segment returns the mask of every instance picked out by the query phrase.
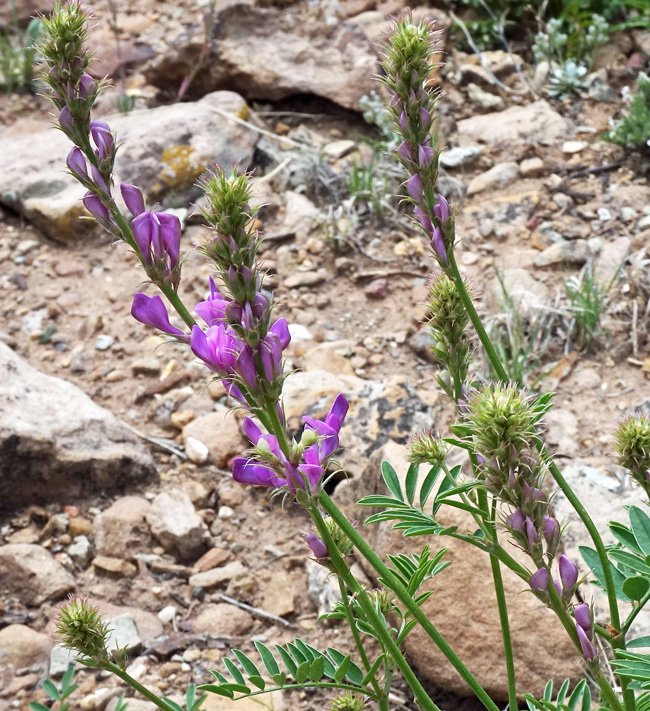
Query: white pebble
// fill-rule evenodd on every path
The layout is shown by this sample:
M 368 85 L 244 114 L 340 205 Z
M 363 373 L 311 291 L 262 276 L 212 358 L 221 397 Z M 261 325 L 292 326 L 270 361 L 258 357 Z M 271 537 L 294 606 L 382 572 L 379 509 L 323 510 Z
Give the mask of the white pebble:
M 197 464 L 202 464 L 207 461 L 209 454 L 209 449 L 204 443 L 197 439 L 192 437 L 187 437 L 185 441 L 185 451 L 190 461 Z

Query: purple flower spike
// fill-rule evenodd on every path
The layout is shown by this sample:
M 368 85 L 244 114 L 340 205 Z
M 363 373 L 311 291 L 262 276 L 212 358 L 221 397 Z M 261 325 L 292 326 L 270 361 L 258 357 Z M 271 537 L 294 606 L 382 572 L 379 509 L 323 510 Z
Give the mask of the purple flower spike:
M 66 162 L 68 168 L 73 175 L 82 182 L 88 177 L 86 160 L 82 152 L 78 147 L 74 147 L 68 155 Z
M 97 86 L 93 78 L 88 74 L 84 73 L 81 77 L 79 81 L 78 88 L 79 95 L 81 99 L 86 99 L 89 94 L 93 94 L 96 90 Z
M 547 568 L 539 568 L 536 573 L 532 575 L 529 584 L 532 589 L 541 592 L 545 592 L 548 587 L 549 576 Z
M 187 341 L 187 337 L 185 333 L 171 324 L 169 318 L 167 310 L 160 296 L 149 297 L 142 293 L 135 293 L 131 311 L 132 316 L 138 321 L 146 325 L 151 326 L 170 335 L 176 336 Z
M 578 624 L 576 624 L 576 629 L 582 652 L 585 660 L 592 661 L 597 656 L 597 652 L 593 644 L 584 629 Z
M 414 174 L 409 180 L 407 184 L 407 190 L 412 199 L 417 202 L 421 201 L 423 197 L 423 187 L 421 178 L 418 174 Z
M 427 166 L 434 159 L 435 153 L 433 149 L 429 146 L 421 145 L 418 148 L 418 162 L 420 166 Z
M 434 215 L 441 221 L 443 228 L 448 221 L 451 215 L 451 209 L 446 199 L 440 193 L 438 196 L 438 203 L 434 207 Z
M 145 211 L 144 199 L 141 190 L 133 185 L 125 184 L 121 184 L 120 189 L 122 196 L 127 208 L 132 213 L 133 217 L 137 217 Z
M 74 128 L 74 120 L 72 116 L 68 107 L 64 106 L 60 111 L 59 120 L 60 125 L 65 129 L 70 132 L 72 132 Z
M 305 536 L 305 541 L 312 551 L 312 552 L 317 560 L 323 560 L 329 557 L 328 549 L 324 543 L 313 531 Z
M 578 570 L 576 566 L 566 555 L 562 554 L 559 558 L 559 566 L 560 576 L 564 593 L 566 594 L 570 592 L 576 584 L 578 576 Z
M 98 196 L 91 192 L 87 192 L 83 199 L 83 203 L 90 214 L 103 226 L 108 229 L 111 229 L 112 224 L 109 211 Z
M 94 142 L 97 148 L 96 153 L 99 160 L 102 161 L 112 156 L 115 149 L 115 145 L 113 136 L 109 126 L 105 122 L 99 121 L 93 121 L 90 125 L 90 131 Z
M 576 606 L 574 610 L 574 617 L 578 626 L 582 628 L 588 635 L 591 631 L 591 612 L 590 607 L 587 603 L 583 603 Z

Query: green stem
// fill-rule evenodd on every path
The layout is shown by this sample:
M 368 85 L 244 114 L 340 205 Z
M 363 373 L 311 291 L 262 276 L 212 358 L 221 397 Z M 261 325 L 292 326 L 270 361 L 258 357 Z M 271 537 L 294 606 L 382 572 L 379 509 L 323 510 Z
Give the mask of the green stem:
M 341 596 L 348 624 L 350 628 L 359 654 L 365 669 L 366 673 L 370 671 L 371 665 L 362 642 L 354 616 L 349 601 L 346 587 L 340 576 L 338 579 Z M 370 681 L 378 697 L 382 698 L 382 693 L 378 683 L 373 675 Z
M 164 294 L 178 314 L 189 328 L 191 329 L 196 323 L 188 310 L 185 306 L 176 292 L 171 285 L 163 283 L 158 284 L 160 289 Z
M 355 594 L 368 620 L 377 634 L 379 641 L 396 663 L 413 692 L 418 704 L 427 711 L 440 711 L 439 707 L 432 701 L 424 689 L 384 625 L 377 615 L 364 589 L 353 576 L 339 551 L 330 534 L 317 505 L 313 502 L 309 508 L 310 514 L 320 534 L 321 538 L 327 547 L 335 572 Z M 341 515 L 347 525 L 354 530 L 345 517 Z
M 603 695 L 609 703 L 610 707 L 613 711 L 623 711 L 623 707 L 613 689 L 602 673 L 600 672 L 594 676 Z M 625 708 L 628 708 L 626 703 Z
M 137 691 L 154 704 L 164 711 L 174 711 L 165 701 L 161 699 L 153 692 L 141 684 L 118 666 L 110 662 L 106 662 L 101 665 L 107 671 L 109 671 L 121 679 L 135 690 Z
M 507 608 L 507 604 L 500 566 L 500 562 L 496 556 L 490 555 L 489 557 L 496 596 L 501 629 L 506 666 L 508 687 L 508 699 L 510 711 L 516 711 L 518 707 L 517 701 L 514 659 L 510 626 Z M 496 512 L 496 501 L 494 497 L 491 510 L 491 519 L 488 524 L 493 542 L 498 540 L 496 528 L 494 523 Z M 479 501 L 482 508 L 487 507 L 487 494 L 484 490 L 479 492 Z
M 343 530 L 358 550 L 380 575 L 434 642 L 487 709 L 491 711 L 499 711 L 498 707 L 492 700 L 483 688 L 416 603 L 406 589 L 360 535 L 325 492 L 321 492 L 319 498 L 322 507 Z
M 621 630 L 622 634 L 627 633 L 632 623 L 638 614 L 639 614 L 650 599 L 650 591 L 639 600 L 637 604 L 630 613 L 628 617 L 623 624 Z

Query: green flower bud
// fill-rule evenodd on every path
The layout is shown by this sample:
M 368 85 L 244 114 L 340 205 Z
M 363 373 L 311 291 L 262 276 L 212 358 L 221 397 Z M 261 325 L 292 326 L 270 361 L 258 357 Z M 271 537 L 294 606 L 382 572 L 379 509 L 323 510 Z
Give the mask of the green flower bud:
M 337 548 L 343 557 L 347 556 L 351 551 L 353 547 L 353 544 L 347 535 L 335 521 L 330 517 L 326 517 L 324 520 L 329 533 L 333 540 Z
M 447 454 L 447 448 L 441 437 L 430 431 L 425 430 L 415 434 L 412 438 L 407 447 L 407 457 L 412 464 L 423 464 L 427 463 L 436 466 L 441 466 L 445 463 Z
M 618 463 L 629 471 L 650 497 L 650 418 L 643 414 L 635 416 L 630 416 L 621 423 L 615 435 L 616 443 L 615 447 L 618 454 Z
M 362 694 L 346 691 L 333 699 L 330 704 L 329 711 L 363 711 L 365 707 L 365 700 Z
M 107 625 L 103 623 L 99 611 L 85 598 L 72 596 L 59 606 L 55 620 L 56 634 L 62 646 L 78 653 L 81 662 L 91 666 L 100 666 L 110 660 L 106 645 L 110 631 Z

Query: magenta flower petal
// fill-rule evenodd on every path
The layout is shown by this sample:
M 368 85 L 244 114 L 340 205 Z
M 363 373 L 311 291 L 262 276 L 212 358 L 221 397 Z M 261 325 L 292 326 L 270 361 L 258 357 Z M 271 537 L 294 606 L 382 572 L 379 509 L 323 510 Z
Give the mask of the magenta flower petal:
M 141 293 L 135 293 L 131 311 L 132 316 L 138 321 L 146 325 L 151 326 L 168 334 L 180 337 L 184 339 L 187 338 L 185 333 L 171 324 L 169 318 L 167 310 L 160 296 L 149 297 Z
M 582 628 L 585 632 L 590 633 L 592 625 L 591 618 L 591 611 L 590 607 L 587 603 L 583 603 L 576 606 L 574 610 L 574 617 L 578 626 Z
M 255 445 L 257 444 L 259 440 L 262 436 L 262 431 L 254 421 L 250 418 L 246 417 L 242 423 L 242 427 L 247 438 Z
M 280 318 L 271 326 L 270 331 L 278 337 L 280 345 L 283 350 L 287 347 L 290 342 L 291 338 L 287 322 L 285 318 Z
M 402 161 L 407 162 L 414 160 L 414 154 L 412 149 L 405 140 L 398 146 L 397 152 Z
M 558 521 L 552 516 L 548 515 L 544 516 L 543 531 L 544 538 L 549 546 L 553 548 L 557 547 L 560 535 L 560 527 Z
M 277 486 L 280 480 L 272 470 L 250 459 L 240 458 L 236 458 L 233 462 L 232 472 L 234 480 L 240 483 L 261 486 Z
M 429 146 L 421 145 L 418 148 L 418 162 L 420 166 L 427 166 L 434 159 L 435 153 L 433 149 Z
M 325 423 L 330 426 L 338 432 L 342 426 L 345 418 L 349 409 L 349 403 L 343 394 L 339 394 L 336 398 L 329 413 L 325 419 Z
M 432 234 L 432 238 L 430 245 L 440 263 L 444 264 L 448 264 L 448 259 L 446 251 L 445 243 L 443 234 L 439 227 L 435 227 Z
M 181 226 L 179 218 L 175 215 L 163 212 L 155 214 L 160 224 L 160 235 L 163 249 L 165 253 L 169 258 L 169 267 L 171 271 L 177 266 L 180 254 Z
M 547 568 L 540 568 L 531 577 L 530 582 L 529 580 L 530 587 L 534 590 L 542 592 L 546 591 L 548 587 L 549 576 Z
M 562 554 L 558 559 L 560 575 L 564 592 L 568 593 L 576 584 L 578 576 L 578 570 L 576 566 L 566 555 Z
M 90 214 L 104 227 L 108 228 L 112 225 L 109 211 L 98 196 L 91 192 L 87 192 L 83 199 L 83 203 Z
M 82 152 L 78 147 L 74 147 L 68 155 L 66 162 L 68 168 L 74 176 L 83 181 L 83 180 L 88 178 L 87 165 L 86 160 Z
M 526 516 L 525 521 L 525 529 L 526 535 L 528 542 L 531 547 L 535 545 L 539 540 L 539 536 L 535 526 L 533 522 L 530 517 Z
M 327 559 L 329 556 L 327 546 L 313 531 L 305 536 L 305 541 L 312 551 L 316 559 L 320 560 Z
M 521 509 L 517 508 L 513 513 L 506 517 L 505 521 L 506 525 L 513 529 L 517 531 L 523 532 L 525 527 L 525 516 Z
M 64 106 L 60 112 L 59 118 L 59 122 L 63 128 L 72 133 L 74 126 L 74 120 L 72 116 L 68 107 Z
M 94 93 L 97 87 L 96 83 L 92 77 L 88 74 L 84 72 L 81 77 L 78 84 L 78 92 L 81 99 L 86 99 L 88 95 Z
M 583 655 L 587 661 L 591 661 L 597 656 L 597 652 L 593 644 L 584 629 L 578 624 L 576 624 L 576 629 L 581 648 Z
M 145 205 L 142 193 L 136 186 L 127 184 L 121 184 L 120 189 L 122 196 L 127 208 L 135 218 L 145 211 Z
M 421 178 L 418 174 L 414 174 L 409 180 L 407 184 L 407 190 L 412 199 L 419 203 L 423 199 L 423 187 Z

